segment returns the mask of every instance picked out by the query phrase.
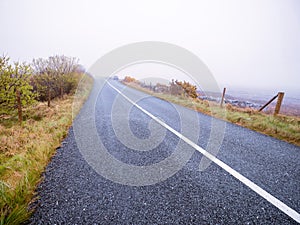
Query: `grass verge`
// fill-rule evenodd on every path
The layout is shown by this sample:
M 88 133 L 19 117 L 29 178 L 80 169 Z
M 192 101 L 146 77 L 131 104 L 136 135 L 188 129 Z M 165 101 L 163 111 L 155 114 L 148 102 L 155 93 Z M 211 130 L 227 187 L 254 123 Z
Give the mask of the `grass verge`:
M 47 103 L 39 103 L 36 105 L 25 109 L 24 112 L 25 121 L 20 126 L 15 118 L 0 118 L 0 217 L 0 224 L 17 224 L 24 223 L 30 216 L 34 209 L 29 209 L 29 205 L 34 199 L 36 186 L 40 182 L 42 173 L 61 142 L 66 136 L 73 119 L 72 114 L 75 115 L 79 112 L 81 106 L 87 98 L 92 87 L 93 81 L 91 77 L 84 75 L 77 90 L 76 97 L 76 105 L 72 109 L 74 97 L 73 95 L 66 96 L 62 99 L 56 99 L 51 102 L 51 107 L 47 107 Z
M 284 141 L 300 146 L 300 118 L 293 116 L 279 115 L 275 116 L 261 112 L 257 112 L 256 110 L 248 108 L 241 108 L 235 107 L 231 105 L 226 105 L 226 110 L 222 110 L 218 104 L 213 102 L 209 102 L 205 100 L 195 99 L 190 98 L 181 96 L 176 96 L 168 94 L 160 93 L 156 93 L 147 89 L 142 87 L 135 83 L 124 83 L 124 84 L 136 89 L 142 91 L 151 95 L 170 102 L 195 110 L 238 125 L 248 128 Z

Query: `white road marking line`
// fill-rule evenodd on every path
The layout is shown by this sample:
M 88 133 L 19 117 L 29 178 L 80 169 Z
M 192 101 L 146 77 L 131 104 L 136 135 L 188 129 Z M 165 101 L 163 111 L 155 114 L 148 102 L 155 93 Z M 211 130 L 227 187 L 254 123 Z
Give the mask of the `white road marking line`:
M 192 147 L 219 166 L 240 181 L 255 192 L 272 204 L 287 215 L 299 223 L 300 223 L 300 214 L 275 197 L 270 194 L 247 178 L 242 175 L 220 160 L 205 150 L 189 139 L 156 117 L 138 105 L 120 91 L 108 82 L 107 82 L 110 86 L 132 104 L 146 114 L 151 118 L 164 127 L 180 138 Z

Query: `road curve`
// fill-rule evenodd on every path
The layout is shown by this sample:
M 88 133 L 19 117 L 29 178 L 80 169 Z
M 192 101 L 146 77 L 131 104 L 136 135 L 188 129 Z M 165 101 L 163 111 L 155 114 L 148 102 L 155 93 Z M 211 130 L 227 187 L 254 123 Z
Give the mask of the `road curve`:
M 44 180 L 38 188 L 39 199 L 36 203 L 36 210 L 28 223 L 33 224 L 297 224 L 297 222 L 213 162 L 204 171 L 199 171 L 199 165 L 203 156 L 190 146 L 184 144 L 180 138 L 156 123 L 153 119 L 124 99 L 118 92 L 108 85 L 104 85 L 100 90 L 97 81 L 90 97 L 71 127 L 68 135 L 48 166 L 44 175 Z M 287 143 L 226 122 L 226 128 L 221 134 L 224 138 L 216 157 L 236 171 L 247 178 L 295 211 L 300 213 L 300 148 Z M 112 80 L 111 84 L 131 99 L 138 100 L 137 104 L 178 132 L 184 131 L 186 136 L 205 150 L 209 142 L 210 133 L 215 120 L 210 117 L 147 95 Z M 160 163 L 166 159 L 170 159 L 165 170 L 159 174 L 144 169 Z M 97 141 L 101 141 L 102 147 L 110 154 L 99 156 Z M 85 145 L 95 149 L 95 153 L 87 156 L 85 150 L 81 148 Z M 95 140 L 89 127 L 91 123 L 96 128 L 98 140 Z M 116 159 L 116 165 L 130 165 L 129 169 L 125 167 L 115 168 L 109 157 Z M 143 173 L 130 174 L 132 168 L 142 169 Z M 82 146 L 77 139 L 86 140 Z M 93 118 L 85 116 L 92 111 Z M 142 186 L 138 181 L 149 182 Z M 169 172 L 171 176 L 163 176 Z M 133 136 L 128 134 L 128 128 Z

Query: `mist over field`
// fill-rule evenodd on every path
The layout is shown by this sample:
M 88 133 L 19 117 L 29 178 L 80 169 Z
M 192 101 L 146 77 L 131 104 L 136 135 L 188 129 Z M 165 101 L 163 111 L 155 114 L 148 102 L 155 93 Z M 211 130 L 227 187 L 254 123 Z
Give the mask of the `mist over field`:
M 160 1 L 140 1 L 136 0 L 124 1 L 90 1 L 86 2 L 81 0 L 69 1 L 33 1 L 1 0 L 0 5 L 0 24 L 3 31 L 0 37 L 0 54 L 7 54 L 14 60 L 26 61 L 30 62 L 33 58 L 46 57 L 50 55 L 63 54 L 78 57 L 80 61 L 87 69 L 98 59 L 112 50 L 130 43 L 145 41 L 158 41 L 175 44 L 186 49 L 199 57 L 211 71 L 220 87 L 226 87 L 230 90 L 236 89 L 249 90 L 264 90 L 273 92 L 282 91 L 286 92 L 288 96 L 299 98 L 300 68 L 299 60 L 300 56 L 300 5 L 298 0 L 251 0 L 244 1 L 234 0 L 190 1 L 172 0 Z M 170 77 L 172 74 L 165 73 L 161 78 Z
M 281 112 L 285 114 L 300 116 L 300 89 L 288 88 L 266 87 L 266 88 L 258 86 L 258 87 L 248 85 L 248 80 L 244 80 L 246 81 L 241 85 L 234 85 L 222 86 L 218 83 L 221 93 L 224 87 L 227 89 L 226 94 L 227 97 L 233 100 L 239 100 L 247 102 L 252 102 L 258 105 L 263 105 L 267 102 L 279 92 L 281 91 L 285 93 L 284 100 L 282 104 Z M 122 79 L 126 76 L 131 76 L 137 79 L 141 82 L 147 84 L 155 85 L 158 83 L 168 85 L 172 80 L 184 80 L 196 85 L 199 91 L 201 91 L 201 84 L 202 80 L 201 78 L 201 74 L 192 76 L 181 71 L 176 68 L 166 64 L 149 62 L 145 62 L 129 66 L 121 70 L 114 74 L 115 75 Z M 276 100 L 266 110 L 271 110 L 275 108 Z M 235 83 L 234 82 L 227 82 L 229 83 Z M 217 78 L 215 82 L 218 82 Z M 250 77 L 247 79 L 251 79 Z

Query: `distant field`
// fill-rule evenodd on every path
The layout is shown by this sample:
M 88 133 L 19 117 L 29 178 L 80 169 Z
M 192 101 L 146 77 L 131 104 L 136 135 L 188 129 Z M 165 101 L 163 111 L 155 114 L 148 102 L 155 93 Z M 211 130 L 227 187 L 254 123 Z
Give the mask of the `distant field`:
M 260 91 L 255 92 L 253 91 L 242 91 L 228 90 L 228 98 L 233 99 L 237 99 L 243 101 L 247 101 L 262 105 L 264 104 L 274 96 L 278 93 L 272 92 L 268 91 L 268 93 L 263 93 Z M 294 92 L 285 92 L 285 94 L 281 108 L 280 113 L 284 115 L 299 116 L 300 116 L 300 93 L 298 94 Z M 273 114 L 276 103 L 276 100 L 268 106 L 264 111 L 265 112 L 269 114 Z

